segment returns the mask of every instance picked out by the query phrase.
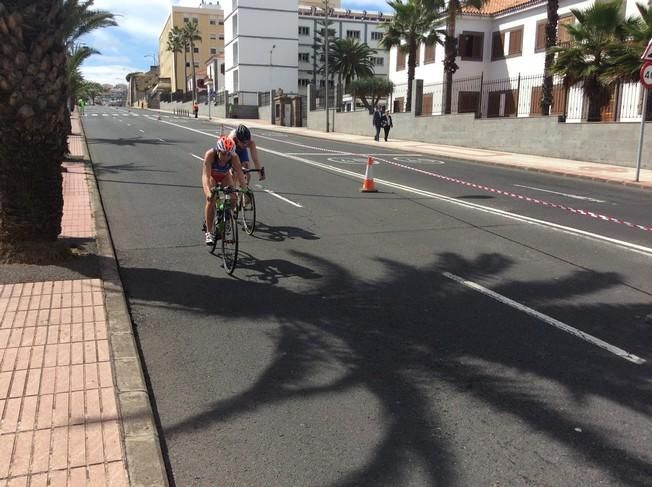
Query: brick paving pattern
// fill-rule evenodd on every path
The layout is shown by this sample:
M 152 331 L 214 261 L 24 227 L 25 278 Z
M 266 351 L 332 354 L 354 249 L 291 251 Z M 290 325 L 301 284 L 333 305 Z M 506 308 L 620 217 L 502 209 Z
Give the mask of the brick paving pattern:
M 61 236 L 77 238 L 91 238 L 95 236 L 91 207 L 90 196 L 88 191 L 85 171 L 87 166 L 82 162 L 64 162 L 63 165 L 67 170 L 63 175 L 63 184 L 64 204 Z
M 116 387 L 111 367 L 102 282 L 98 279 L 0 285 L 0 486 L 128 486 L 124 449 L 121 438 L 121 426 L 116 403 Z
M 83 158 L 84 156 L 82 137 L 81 135 L 68 135 L 68 143 L 69 153 L 70 157 L 77 158 Z
M 75 116 L 71 117 L 71 133 L 75 135 L 80 135 L 81 133 L 81 126 L 79 118 Z

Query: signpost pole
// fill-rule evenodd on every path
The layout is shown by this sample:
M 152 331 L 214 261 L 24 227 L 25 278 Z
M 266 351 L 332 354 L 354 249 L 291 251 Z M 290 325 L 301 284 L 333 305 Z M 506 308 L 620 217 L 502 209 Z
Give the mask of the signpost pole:
M 644 143 L 644 134 L 646 117 L 647 105 L 648 94 L 649 90 L 643 85 L 644 94 L 643 92 L 642 117 L 640 131 L 639 143 L 637 157 L 635 182 L 639 182 L 641 165 L 643 145 Z

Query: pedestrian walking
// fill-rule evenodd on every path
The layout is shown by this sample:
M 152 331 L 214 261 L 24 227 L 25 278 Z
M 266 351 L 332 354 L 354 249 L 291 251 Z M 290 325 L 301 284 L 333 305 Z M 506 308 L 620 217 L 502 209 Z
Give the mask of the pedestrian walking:
M 387 143 L 390 130 L 393 126 L 393 121 L 391 116 L 389 112 L 387 112 L 385 107 L 383 106 L 381 110 L 381 126 L 384 131 L 384 139 Z
M 373 117 L 372 119 L 372 123 L 376 130 L 374 139 L 375 141 L 379 141 L 381 126 L 381 113 L 377 105 L 374 109 Z
M 195 101 L 193 104 L 193 109 L 194 117 L 197 118 L 198 118 L 199 106 Z
M 80 97 L 78 100 L 78 107 L 80 116 L 85 116 L 85 103 L 83 99 L 83 98 Z

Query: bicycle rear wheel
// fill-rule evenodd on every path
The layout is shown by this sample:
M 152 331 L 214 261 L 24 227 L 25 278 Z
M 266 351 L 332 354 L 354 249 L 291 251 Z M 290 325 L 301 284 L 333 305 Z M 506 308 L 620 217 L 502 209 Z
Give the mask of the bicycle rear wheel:
M 222 245 L 222 256 L 224 267 L 228 274 L 231 275 L 235 269 L 237 261 L 238 249 L 238 232 L 237 223 L 233 215 L 229 210 L 224 215 L 223 228 L 221 237 Z
M 255 199 L 253 191 L 249 190 L 241 195 L 241 212 L 243 228 L 248 235 L 252 235 L 255 229 L 256 219 L 256 210 Z

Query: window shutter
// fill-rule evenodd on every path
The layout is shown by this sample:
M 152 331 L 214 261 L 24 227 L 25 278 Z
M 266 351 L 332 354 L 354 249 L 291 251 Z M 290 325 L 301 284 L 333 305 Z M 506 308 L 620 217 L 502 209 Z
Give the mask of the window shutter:
M 458 56 L 463 57 L 465 57 L 467 38 L 467 36 L 463 34 L 459 36 L 458 41 Z
M 482 60 L 483 54 L 483 35 L 476 35 L 473 37 L 472 56 L 475 60 L 476 59 Z
M 546 22 L 541 22 L 537 24 L 536 35 L 535 50 L 540 51 L 545 49 L 546 41 L 546 34 L 545 30 L 546 26 Z
M 574 15 L 565 15 L 560 17 L 558 27 L 557 37 L 558 39 L 558 44 L 562 45 L 571 41 L 571 37 L 567 30 L 564 26 L 572 24 L 574 21 Z
M 520 55 L 522 52 L 523 28 L 522 26 L 518 29 L 510 31 L 509 51 L 509 55 Z
M 494 32 L 492 36 L 492 60 L 499 59 L 504 57 L 504 32 Z

